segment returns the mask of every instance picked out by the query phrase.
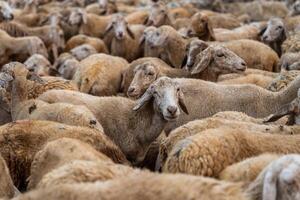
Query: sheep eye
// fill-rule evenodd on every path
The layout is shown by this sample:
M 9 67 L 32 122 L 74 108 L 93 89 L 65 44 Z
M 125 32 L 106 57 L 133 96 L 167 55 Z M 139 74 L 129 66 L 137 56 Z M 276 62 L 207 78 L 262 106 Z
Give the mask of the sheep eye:
M 151 71 L 147 73 L 147 75 L 152 76 L 154 75 L 154 72 Z
M 34 72 L 34 70 L 35 69 L 31 68 L 27 70 L 30 72 Z
M 226 56 L 222 53 L 216 55 L 219 57 L 224 57 Z
M 177 92 L 180 92 L 180 88 L 177 88 Z
M 283 28 L 282 26 L 279 26 L 275 29 L 279 30 Z

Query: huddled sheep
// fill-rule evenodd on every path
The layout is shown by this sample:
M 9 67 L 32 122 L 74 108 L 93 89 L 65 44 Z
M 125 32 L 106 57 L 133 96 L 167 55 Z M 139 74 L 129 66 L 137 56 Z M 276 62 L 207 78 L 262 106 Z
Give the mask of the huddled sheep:
M 300 10 L 300 0 L 97 0 L 0 0 L 0 199 L 27 200 L 53 199 L 62 200 L 96 199 L 115 200 L 119 199 L 176 200 L 188 199 L 209 200 L 300 200 Z

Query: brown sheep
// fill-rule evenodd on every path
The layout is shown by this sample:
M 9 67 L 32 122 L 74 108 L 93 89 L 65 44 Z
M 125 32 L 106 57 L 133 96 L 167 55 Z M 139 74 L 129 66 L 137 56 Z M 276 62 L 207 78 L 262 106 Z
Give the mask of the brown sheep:
M 97 51 L 99 53 L 108 53 L 108 50 L 105 44 L 101 39 L 95 37 L 91 37 L 84 35 L 80 34 L 75 36 L 74 36 L 68 40 L 66 44 L 65 51 L 67 52 L 76 47 L 81 45 L 86 44 L 93 46 Z
M 159 27 L 165 25 L 167 25 L 172 26 L 173 24 L 171 17 L 170 19 L 168 8 L 163 3 L 159 2 L 153 4 L 150 9 L 149 17 L 145 20 L 144 24 L 147 26 L 152 26 Z
M 256 156 L 266 152 L 283 154 L 292 153 L 299 153 L 300 149 L 298 144 L 300 139 L 299 135 L 279 135 L 239 129 L 225 128 L 207 130 L 186 138 L 177 143 L 173 148 L 163 168 L 163 171 L 173 173 L 184 173 L 214 177 L 218 177 L 222 170 L 224 170 L 227 166 L 253 156 Z
M 75 160 L 93 161 L 100 161 L 110 163 L 113 161 L 108 157 L 100 152 L 96 150 L 90 145 L 86 143 L 76 139 L 68 138 L 61 138 L 46 143 L 42 149 L 36 153 L 33 159 L 31 166 L 30 172 L 30 176 L 28 179 L 28 189 L 32 189 L 36 187 L 42 179 L 44 175 L 45 175 L 53 170 L 58 168 Z
M 20 189 L 26 189 L 26 180 L 30 173 L 30 166 L 35 154 L 48 142 L 57 139 L 65 137 L 78 139 L 91 145 L 98 151 L 102 152 L 116 162 L 121 163 L 127 162 L 124 155 L 116 145 L 104 134 L 94 129 L 83 127 L 71 126 L 49 121 L 30 121 L 26 120 L 24 121 L 19 121 L 7 124 L 0 127 L 0 151 L 3 157 L 8 164 L 12 178 L 16 186 Z
M 116 95 L 120 91 L 121 81 L 121 72 L 127 68 L 128 64 L 126 60 L 121 58 L 108 55 L 104 54 L 94 54 L 85 59 L 80 62 L 80 65 L 75 74 L 73 78 L 74 81 L 77 85 L 80 91 L 85 93 L 92 94 L 98 96 L 105 96 Z
M 47 59 L 43 56 L 39 54 L 35 54 L 33 55 L 27 59 L 24 63 L 26 67 L 29 71 L 33 72 L 39 76 L 47 76 L 50 74 L 51 66 L 52 68 L 51 64 L 48 59 Z

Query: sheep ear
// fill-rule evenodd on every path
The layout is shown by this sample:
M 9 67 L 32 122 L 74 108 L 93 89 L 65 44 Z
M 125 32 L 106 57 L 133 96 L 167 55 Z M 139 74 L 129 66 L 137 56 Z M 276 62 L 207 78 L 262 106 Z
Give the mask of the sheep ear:
M 125 88 L 125 81 L 126 71 L 125 70 L 121 73 L 121 77 L 120 92 L 126 93 L 124 92 Z
M 127 28 L 126 29 L 129 35 L 132 39 L 135 39 L 135 36 L 131 29 L 127 26 Z
M 144 20 L 143 25 L 147 25 L 148 24 L 149 16 Z
M 258 34 L 259 38 L 260 37 L 263 35 L 267 28 L 267 25 L 266 25 L 263 27 L 262 28 Z
M 153 90 L 151 86 L 146 90 L 146 91 L 141 98 L 136 101 L 136 104 L 134 108 L 133 109 L 134 111 L 138 111 L 140 109 L 147 103 L 152 99 L 153 95 Z
M 201 59 L 198 63 L 195 68 L 191 70 L 191 74 L 195 74 L 200 73 L 206 69 L 208 67 L 212 60 L 213 56 L 213 49 L 212 47 L 208 47 L 208 48 L 201 52 L 197 57 L 200 57 Z
M 139 46 L 142 46 L 145 42 L 145 38 L 146 38 L 144 34 L 140 39 L 139 44 Z
M 206 28 L 208 32 L 211 37 L 211 41 L 215 41 L 216 39 L 215 40 L 215 35 L 211 24 L 210 19 L 207 19 L 206 26 Z
M 271 172 L 273 173 L 269 175 L 272 177 L 266 176 L 264 179 L 263 190 L 262 194 L 263 192 L 262 199 L 265 200 L 276 200 L 277 193 L 276 189 L 277 177 L 274 177 L 274 172 Z
M 184 97 L 184 95 L 182 91 L 180 91 L 179 94 L 179 105 L 182 110 L 188 115 L 189 113 L 187 108 L 185 104 Z
M 104 36 L 105 36 L 113 29 L 113 25 L 111 22 L 107 27 L 103 35 Z
M 83 24 L 87 24 L 87 15 L 85 11 L 81 10 L 80 11 L 80 12 L 82 19 Z

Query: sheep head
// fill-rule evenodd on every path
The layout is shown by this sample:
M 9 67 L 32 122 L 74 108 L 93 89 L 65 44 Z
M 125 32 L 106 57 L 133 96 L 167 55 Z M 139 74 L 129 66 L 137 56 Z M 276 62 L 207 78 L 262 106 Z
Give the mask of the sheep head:
M 193 67 L 196 57 L 199 53 L 206 49 L 209 45 L 205 42 L 201 40 L 195 39 L 188 44 L 186 48 L 187 56 L 187 62 L 185 68 L 187 69 L 191 69 L 189 68 Z
M 126 33 L 133 39 L 135 38 L 134 34 L 130 28 L 128 23 L 122 15 L 118 14 L 116 14 L 111 21 L 107 27 L 105 31 L 104 35 L 107 35 L 110 31 L 114 31 L 114 36 L 117 40 L 121 40 L 125 39 Z
M 147 62 L 136 66 L 134 70 L 134 76 L 132 81 L 128 89 L 127 94 L 130 97 L 135 98 L 139 98 L 146 90 L 159 76 L 159 71 L 157 67 L 150 63 Z
M 299 15 L 300 13 L 300 0 L 296 0 L 298 1 L 295 1 L 291 8 L 291 12 L 288 14 L 291 16 Z
M 136 111 L 140 110 L 144 105 L 148 103 L 152 100 L 153 102 L 154 110 L 161 115 L 167 121 L 174 121 L 179 117 L 180 113 L 180 107 L 188 115 L 188 111 L 184 101 L 184 96 L 179 84 L 174 80 L 170 78 L 166 77 L 161 77 L 152 83 L 140 99 L 138 99 L 135 106 L 132 110 Z
M 245 61 L 230 50 L 222 46 L 217 45 L 215 46 L 210 46 L 196 56 L 196 59 L 194 65 L 190 68 L 191 74 L 197 74 L 202 72 L 209 67 L 211 71 L 218 75 L 223 74 L 234 73 L 238 73 L 242 72 L 246 70 L 246 65 Z
M 49 75 L 49 70 L 51 67 L 51 63 L 43 56 L 38 54 L 34 54 L 24 62 L 24 63 L 29 71 L 34 73 L 40 76 L 45 76 Z
M 4 1 L 0 1 L 0 22 L 5 21 L 12 20 L 14 17 L 13 12 L 11 8 L 8 3 Z
M 151 10 L 149 16 L 145 21 L 144 24 L 147 26 L 152 26 L 159 27 L 163 25 L 167 24 L 167 20 L 171 20 L 169 18 L 168 11 L 167 7 L 164 4 L 160 3 L 154 3 L 151 8 Z
M 83 60 L 84 59 L 93 54 L 96 54 L 97 52 L 97 50 L 92 46 L 87 44 L 83 44 L 83 45 L 78 46 L 74 48 L 70 51 L 73 56 L 79 61 Z
M 31 55 L 38 54 L 42 55 L 46 58 L 48 58 L 48 54 L 47 49 L 45 45 L 42 40 L 37 37 L 33 37 L 35 36 L 31 37 L 27 37 L 27 38 L 29 42 L 28 47 L 27 45 L 28 51 L 28 53 Z
M 78 9 L 74 9 L 71 13 L 69 17 L 69 20 L 68 20 L 71 26 L 72 25 L 77 26 L 81 26 L 83 24 L 87 24 L 87 14 L 83 9 L 77 8 Z

